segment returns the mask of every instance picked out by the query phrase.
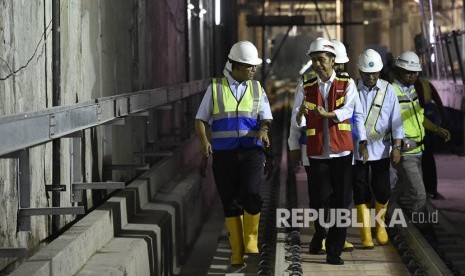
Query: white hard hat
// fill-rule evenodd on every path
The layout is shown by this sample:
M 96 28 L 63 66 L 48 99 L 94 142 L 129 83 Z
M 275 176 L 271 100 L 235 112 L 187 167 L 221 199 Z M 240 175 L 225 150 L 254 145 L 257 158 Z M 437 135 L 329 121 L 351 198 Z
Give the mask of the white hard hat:
M 257 49 L 251 42 L 247 41 L 239 41 L 232 46 L 229 53 L 228 58 L 231 60 L 242 63 L 253 65 L 258 65 L 262 64 L 262 59 L 259 58 Z
M 328 40 L 324 38 L 317 38 L 316 40 L 311 43 L 309 49 L 307 53 L 307 55 L 309 55 L 314 52 L 328 52 L 334 54 L 336 57 L 336 53 L 334 45 Z
M 335 39 L 332 39 L 331 42 L 334 46 L 336 54 L 335 63 L 341 64 L 349 62 L 349 59 L 347 54 L 345 45 L 341 42 Z
M 379 72 L 382 70 L 383 66 L 382 58 L 378 52 L 372 49 L 366 49 L 359 55 L 358 66 L 359 70 L 365 73 L 368 73 Z
M 398 67 L 402 68 L 408 71 L 420 72 L 422 69 L 418 55 L 411 51 L 408 51 L 404 52 L 397 58 L 395 62 L 395 66 Z

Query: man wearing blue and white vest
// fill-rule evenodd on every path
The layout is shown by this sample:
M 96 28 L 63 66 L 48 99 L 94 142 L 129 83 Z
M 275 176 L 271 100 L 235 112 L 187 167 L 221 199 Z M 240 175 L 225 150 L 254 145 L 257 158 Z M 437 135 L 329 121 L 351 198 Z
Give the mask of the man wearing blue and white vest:
M 365 123 L 366 137 L 367 135 L 368 162 L 364 163 L 357 149 L 359 145 L 358 141 L 354 141 L 354 155 L 355 163 L 352 176 L 353 181 L 354 203 L 357 210 L 357 221 L 362 224 L 360 229 L 362 249 L 374 249 L 374 244 L 372 240 L 369 209 L 374 207 L 376 214 L 381 213 L 380 217 L 384 221 L 385 214 L 390 196 L 390 160 L 394 166 L 400 161 L 401 140 L 405 136 L 397 98 L 393 86 L 386 81 L 379 78 L 383 65 L 381 57 L 374 49 L 366 49 L 359 56 L 358 67 L 361 78 L 357 80 L 357 86 L 361 107 L 366 118 Z M 376 239 L 379 246 L 388 243 L 388 236 L 384 226 L 376 221 Z M 374 197 L 374 206 L 371 205 Z
M 264 148 L 271 146 L 268 134 L 272 119 L 271 108 L 266 94 L 259 81 L 252 80 L 258 67 L 262 62 L 255 47 L 250 41 L 240 41 L 233 45 L 228 56 L 228 62 L 222 78 L 214 78 L 208 88 L 200 105 L 195 122 L 196 131 L 200 141 L 200 152 L 203 158 L 213 155 L 212 169 L 215 182 L 223 208 L 231 251 L 230 265 L 228 272 L 244 272 L 246 268 L 244 254 L 258 256 L 258 227 L 262 202 L 260 194 L 260 186 L 264 169 Z M 211 140 L 208 139 L 207 132 L 208 125 L 211 125 Z M 253 261 L 258 258 L 248 258 Z

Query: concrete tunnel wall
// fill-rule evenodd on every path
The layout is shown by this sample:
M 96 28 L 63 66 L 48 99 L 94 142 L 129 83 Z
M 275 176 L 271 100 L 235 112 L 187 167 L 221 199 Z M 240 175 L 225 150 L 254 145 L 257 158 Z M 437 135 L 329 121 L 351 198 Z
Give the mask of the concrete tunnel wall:
M 185 1 L 179 0 L 161 1 L 139 0 L 66 0 L 61 2 L 61 105 L 70 105 L 101 97 L 164 86 L 187 81 L 185 20 Z M 52 28 L 51 24 L 52 0 L 28 1 L 0 0 L 0 107 L 0 116 L 45 109 L 52 106 Z M 50 233 L 51 218 L 46 216 L 31 216 L 33 232 L 17 231 L 18 196 L 16 159 L 0 159 L 0 247 L 26 247 L 31 253 L 39 248 L 41 243 Z M 45 192 L 45 185 L 52 182 L 52 150 L 51 142 L 30 149 L 31 198 L 31 207 L 51 207 L 51 193 Z M 112 158 L 113 164 L 134 163 L 133 152 L 145 150 L 146 135 L 132 135 L 133 130 L 146 126 L 145 117 L 128 118 L 123 126 L 113 127 Z M 83 182 L 102 181 L 103 147 L 103 127 L 85 130 L 82 140 Z M 61 139 L 61 184 L 68 186 L 65 192 L 61 193 L 61 207 L 71 206 L 70 195 L 70 164 L 68 139 Z M 112 172 L 114 181 L 127 181 L 135 176 L 133 171 Z M 92 191 L 87 191 L 86 208 L 93 207 Z M 0 271 L 14 260 L 0 258 Z M 61 226 L 73 220 L 74 216 L 62 216 Z M 160 112 L 157 120 L 163 122 L 171 114 Z M 172 125 L 161 125 L 160 133 L 168 133 Z M 22 66 L 26 67 L 8 77 L 12 71 L 18 70 Z M 202 49 L 197 44 L 195 49 Z

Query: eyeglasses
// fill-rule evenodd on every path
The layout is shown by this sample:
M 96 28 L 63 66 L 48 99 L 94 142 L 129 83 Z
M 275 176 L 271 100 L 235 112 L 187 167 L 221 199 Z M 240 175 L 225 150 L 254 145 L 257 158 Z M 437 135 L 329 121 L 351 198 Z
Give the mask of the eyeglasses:
M 246 69 L 257 69 L 258 65 L 252 65 L 244 63 L 238 63 L 240 66 L 245 68 Z
M 380 73 L 381 72 L 364 72 L 360 71 L 360 75 L 363 77 L 379 77 Z
M 403 69 L 399 69 L 399 73 L 405 75 L 414 76 L 418 76 L 419 74 L 419 72 L 415 71 L 410 71 Z

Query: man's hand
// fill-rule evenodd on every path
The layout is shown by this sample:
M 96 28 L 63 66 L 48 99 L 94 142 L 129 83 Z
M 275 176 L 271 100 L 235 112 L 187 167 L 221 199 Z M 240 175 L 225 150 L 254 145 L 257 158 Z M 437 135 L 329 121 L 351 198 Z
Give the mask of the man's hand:
M 446 142 L 450 141 L 451 137 L 451 136 L 450 132 L 446 129 L 439 127 L 435 130 L 435 134 L 444 139 L 445 143 Z
M 398 146 L 393 146 L 391 153 L 391 164 L 394 168 L 400 161 L 401 155 L 401 147 L 400 145 Z
M 310 110 L 305 104 L 305 100 L 304 100 L 299 108 L 299 109 L 296 115 L 296 121 L 299 126 L 301 125 L 302 120 L 302 116 L 306 116 Z
M 369 155 L 367 147 L 367 142 L 365 139 L 364 141 L 360 141 L 359 143 L 358 154 L 362 159 L 364 165 L 368 160 L 369 159 Z
M 212 152 L 212 147 L 209 141 L 208 140 L 206 141 L 201 143 L 200 148 L 200 153 L 202 157 L 204 157 L 208 158 Z
M 271 145 L 270 142 L 268 135 L 268 128 L 261 128 L 257 131 L 256 140 L 257 140 L 261 142 L 263 147 L 266 148 L 267 148 Z
M 320 106 L 317 106 L 316 110 L 315 108 L 315 114 L 320 117 L 327 117 L 327 112 L 324 107 Z

